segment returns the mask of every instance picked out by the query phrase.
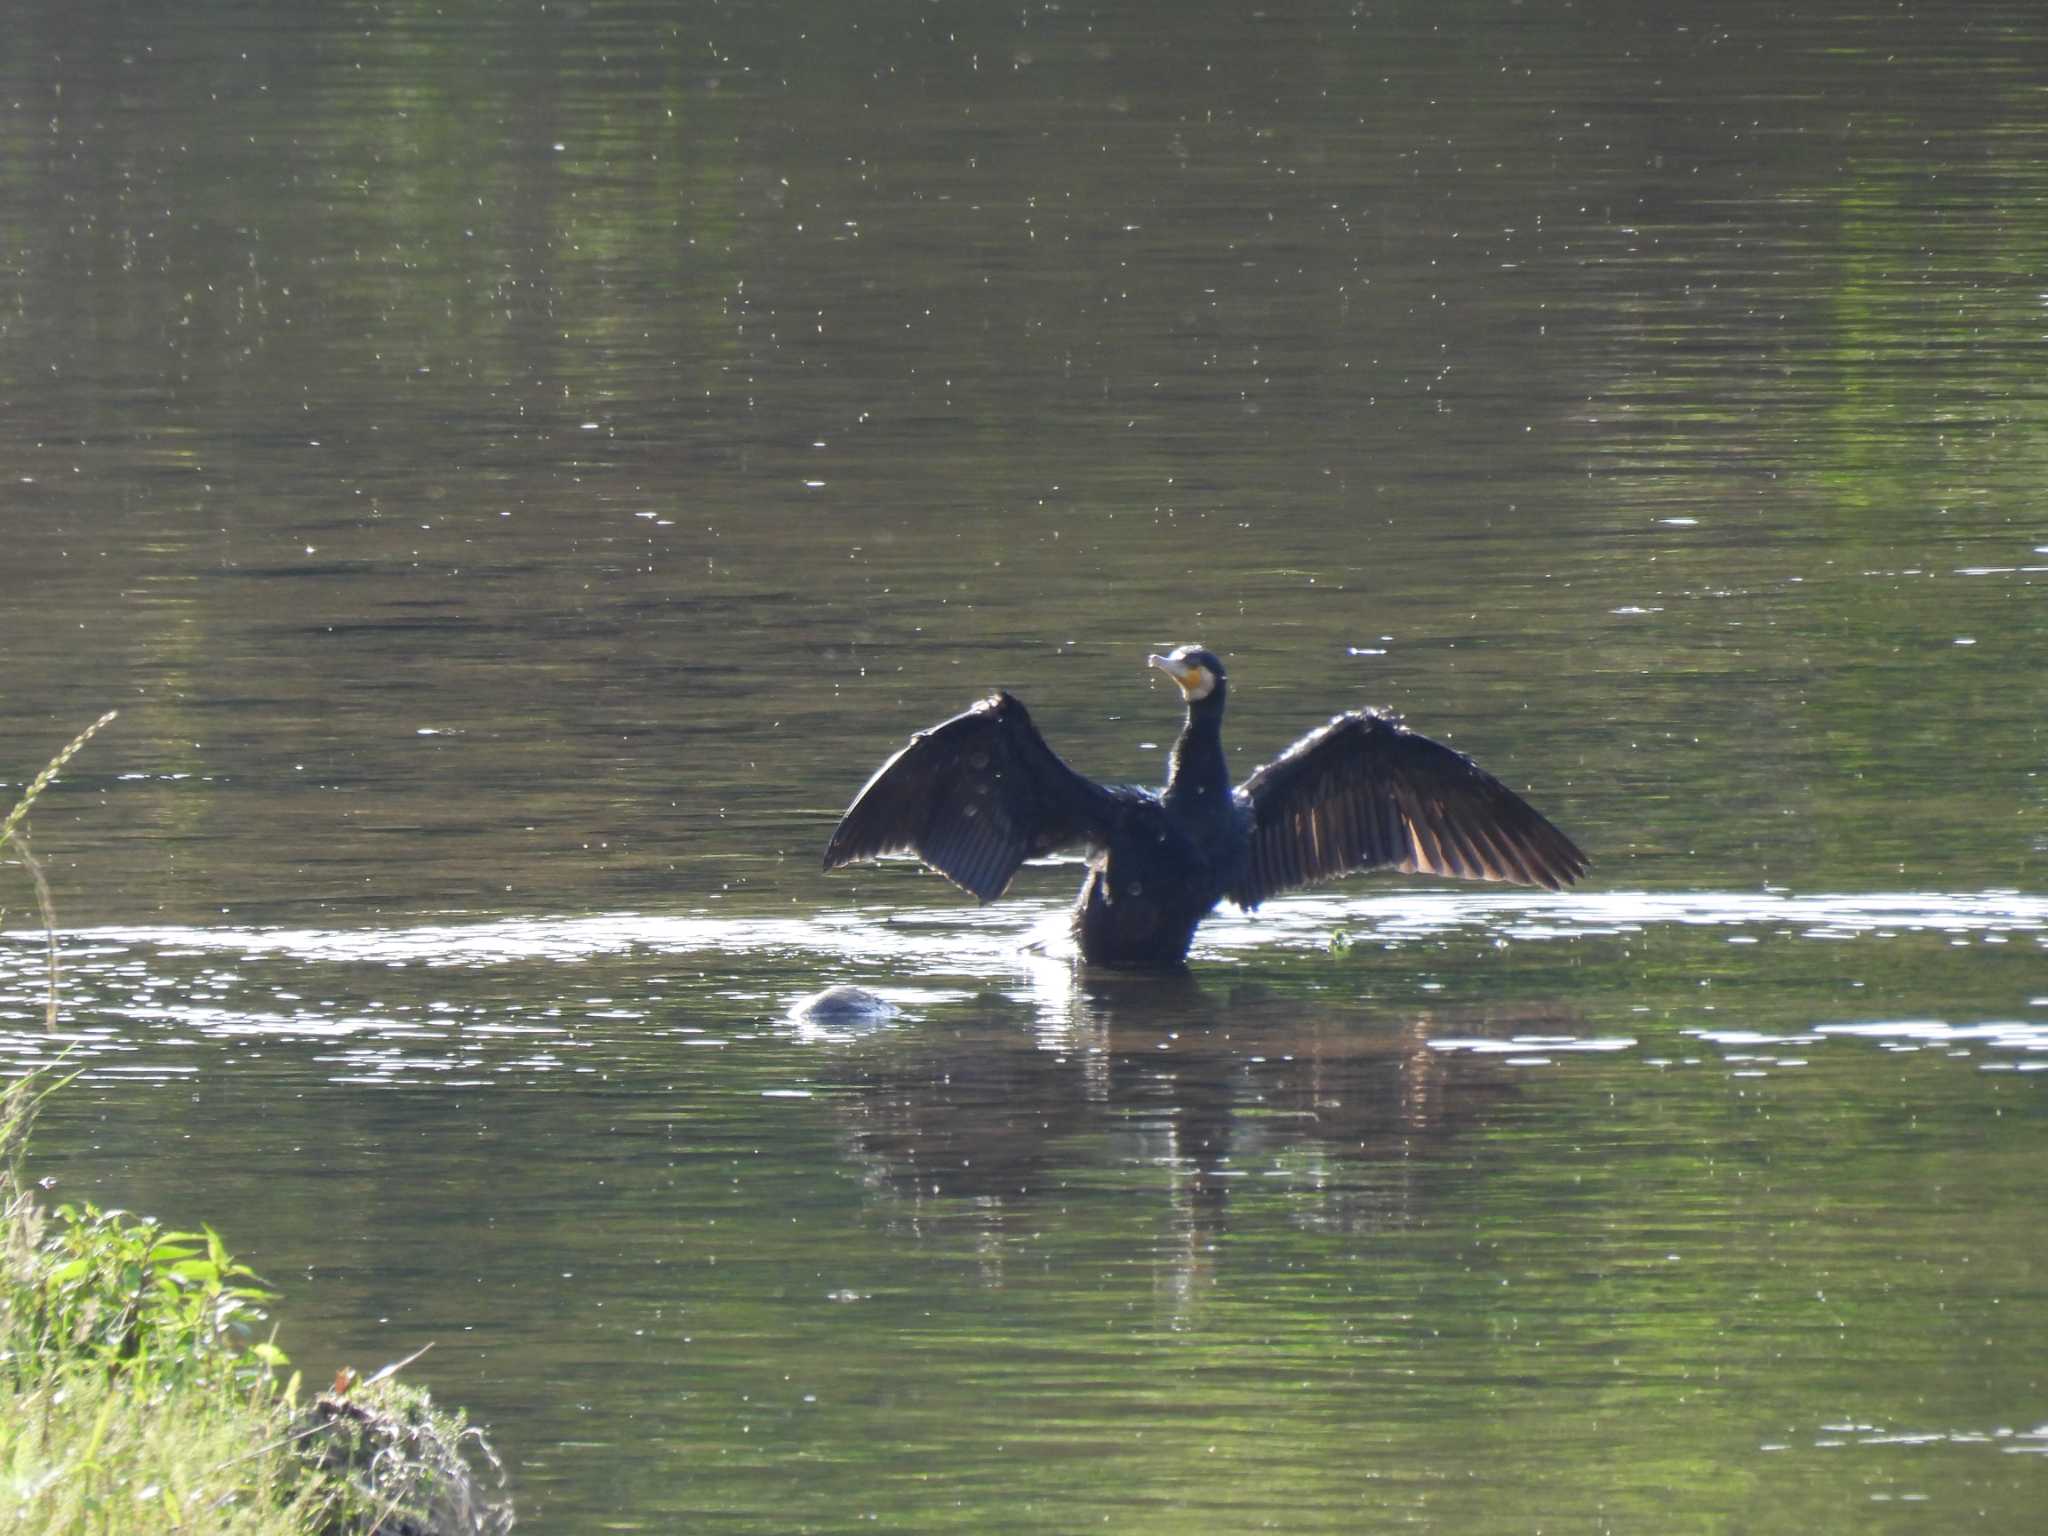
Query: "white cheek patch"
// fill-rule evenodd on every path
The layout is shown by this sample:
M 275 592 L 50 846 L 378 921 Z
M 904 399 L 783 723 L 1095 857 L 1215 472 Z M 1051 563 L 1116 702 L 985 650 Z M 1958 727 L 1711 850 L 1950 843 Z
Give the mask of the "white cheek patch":
M 1207 698 L 1214 690 L 1216 682 L 1215 674 L 1209 668 L 1197 665 L 1193 670 L 1193 676 L 1190 682 L 1183 684 L 1184 694 L 1189 701 L 1199 701 Z

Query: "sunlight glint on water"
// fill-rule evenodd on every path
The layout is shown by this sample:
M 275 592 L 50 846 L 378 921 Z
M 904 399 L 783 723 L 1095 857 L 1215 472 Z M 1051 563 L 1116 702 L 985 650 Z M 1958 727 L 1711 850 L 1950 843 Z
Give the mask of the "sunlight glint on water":
M 152 1069 L 117 1059 L 183 1033 L 211 1039 L 323 1041 L 342 1048 L 343 1080 L 387 1084 L 414 1074 L 568 1070 L 591 1043 L 645 1026 L 686 997 L 766 1033 L 783 1028 L 807 981 L 854 981 L 926 1012 L 987 986 L 1027 1003 L 1045 1040 L 1071 1039 L 1074 980 L 1061 905 L 1018 902 L 894 913 L 829 908 L 808 921 L 619 914 L 420 925 L 393 929 L 107 928 L 66 935 L 62 947 L 66 1028 L 51 1036 L 39 1029 L 43 974 L 40 938 L 15 932 L 0 949 L 0 1044 L 21 1066 L 47 1060 L 63 1044 L 83 1050 L 94 1072 L 187 1071 L 172 1061 Z M 1462 889 L 1372 897 L 1292 897 L 1248 916 L 1228 909 L 1204 929 L 1196 954 L 1196 979 L 1220 985 L 1262 957 L 1325 951 L 1333 934 L 1385 956 L 1368 974 L 1401 973 L 1401 951 L 1468 935 L 1490 943 L 1543 946 L 1601 939 L 1655 938 L 1662 931 L 1725 930 L 1725 939 L 1815 942 L 1945 934 L 1952 942 L 2048 944 L 2048 899 L 2007 892 L 1795 896 L 1788 893 L 1627 893 L 1551 896 Z M 1851 1036 L 1877 1041 L 1975 1043 L 1999 1052 L 2042 1052 L 2048 1022 L 1852 1019 L 1824 1021 L 1786 1038 L 1704 1027 L 1701 1038 L 1728 1045 Z M 1633 1037 L 1507 1037 L 1495 1040 L 1432 1039 L 1433 1048 L 1509 1054 L 1627 1047 Z M 748 958 L 789 974 L 795 988 L 700 994 L 706 964 L 728 968 Z M 577 966 L 628 958 L 652 978 L 644 994 L 591 996 L 576 987 Z M 438 981 L 495 970 L 521 976 L 521 995 L 484 1002 L 435 1000 Z M 312 978 L 348 1000 L 304 997 Z

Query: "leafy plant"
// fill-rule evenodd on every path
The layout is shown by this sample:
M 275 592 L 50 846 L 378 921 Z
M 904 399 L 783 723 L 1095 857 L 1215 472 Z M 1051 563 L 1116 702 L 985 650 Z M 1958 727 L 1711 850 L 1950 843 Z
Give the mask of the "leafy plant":
M 54 1353 L 82 1356 L 113 1372 L 126 1370 L 165 1384 L 207 1379 L 222 1371 L 249 1384 L 268 1380 L 270 1369 L 286 1360 L 271 1342 L 255 1338 L 255 1325 L 268 1320 L 263 1305 L 276 1299 L 252 1270 L 233 1259 L 211 1227 L 195 1232 L 165 1232 L 156 1220 L 85 1206 L 60 1205 L 44 1248 L 48 1260 L 32 1316 L 37 1345 Z
M 273 1369 L 289 1361 L 260 1328 L 276 1295 L 211 1230 L 168 1231 L 155 1219 L 81 1203 L 47 1210 L 24 1172 L 25 1149 L 39 1105 L 72 1077 L 49 1084 L 46 1071 L 30 1073 L 0 1090 L 0 1528 L 60 1534 L 205 1529 L 229 1536 L 501 1535 L 512 1528 L 512 1506 L 486 1487 L 491 1474 L 502 1492 L 503 1465 L 479 1431 L 389 1378 L 417 1353 L 357 1384 L 352 1373 L 301 1411 L 297 1374 L 281 1386 Z M 58 752 L 0 822 L 0 848 L 10 844 L 33 879 L 50 947 L 49 1022 L 57 1020 L 55 919 L 47 887 L 27 842 L 26 813 L 74 754 L 115 716 L 110 711 Z
M 27 1077 L 10 1086 L 0 1107 L 0 1206 L 5 1219 L 4 1243 L 0 1243 L 0 1360 L 22 1386 L 25 1372 L 45 1373 L 54 1367 L 83 1362 L 151 1389 L 206 1383 L 272 1391 L 271 1369 L 288 1361 L 269 1338 L 257 1335 L 274 1295 L 247 1266 L 234 1259 L 211 1227 L 195 1232 L 165 1231 L 158 1221 L 86 1204 L 43 1209 L 21 1173 L 20 1155 L 39 1099 Z

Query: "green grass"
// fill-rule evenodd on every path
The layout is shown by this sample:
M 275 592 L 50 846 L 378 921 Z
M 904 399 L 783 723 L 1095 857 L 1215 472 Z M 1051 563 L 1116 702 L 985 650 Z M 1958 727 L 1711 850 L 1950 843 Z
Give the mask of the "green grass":
M 24 1171 L 27 1140 L 44 1088 L 24 1077 L 0 1096 L 0 1532 L 95 1533 L 192 1530 L 295 1533 L 320 1530 L 337 1499 L 307 1476 L 290 1440 L 296 1380 L 279 1388 L 272 1368 L 282 1359 L 270 1342 L 252 1338 L 268 1296 L 212 1235 L 164 1233 L 155 1222 L 87 1207 L 45 1210 Z
M 374 1532 L 491 1536 L 511 1529 L 510 1506 L 492 1497 L 503 1471 L 480 1434 L 387 1371 L 301 1404 L 298 1376 L 279 1381 L 285 1359 L 267 1334 L 269 1293 L 213 1232 L 167 1232 L 154 1220 L 88 1206 L 45 1208 L 23 1170 L 30 1128 L 47 1089 L 31 1076 L 12 1083 L 0 1098 L 0 1532 L 58 1536 L 122 1536 L 189 1531 L 331 1536 Z
M 300 1403 L 300 1380 L 271 1336 L 266 1308 L 275 1297 L 212 1229 L 167 1232 L 155 1219 L 86 1204 L 46 1207 L 25 1170 L 30 1135 L 40 1103 L 67 1082 L 32 1073 L 0 1091 L 0 1536 L 148 1536 L 185 1532 L 263 1536 L 348 1536 L 404 1532 L 417 1536 L 496 1536 L 511 1529 L 511 1507 L 483 1489 L 504 1479 L 494 1452 L 460 1416 L 435 1408 L 425 1393 L 392 1381 L 396 1366 Z M 0 823 L 0 848 L 11 843 L 34 881 L 51 949 L 51 1018 L 55 1022 L 55 914 L 27 842 L 26 812 L 71 757 L 114 716 L 110 711 L 54 757 Z
M 308 1477 L 285 1441 L 287 1418 L 274 1403 L 196 1386 L 141 1391 L 134 1380 L 73 1363 L 36 1372 L 33 1386 L 0 1385 L 0 1531 L 52 1536 L 89 1533 L 201 1531 L 255 1536 L 300 1536 L 332 1527 L 334 1493 Z
M 94 735 L 116 718 L 118 711 L 107 711 L 74 738 L 49 761 L 0 822 L 0 849 L 15 838 L 33 804 L 47 788 L 73 756 L 85 746 Z

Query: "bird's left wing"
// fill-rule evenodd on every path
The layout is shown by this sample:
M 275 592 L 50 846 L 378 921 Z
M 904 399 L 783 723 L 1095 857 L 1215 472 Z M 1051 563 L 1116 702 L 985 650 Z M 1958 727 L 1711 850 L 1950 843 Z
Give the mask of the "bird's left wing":
M 958 715 L 918 734 L 874 774 L 839 823 L 823 856 L 824 869 L 891 852 L 911 852 L 984 902 L 1001 895 L 1024 860 L 1062 847 L 1105 842 L 1115 803 L 1108 792 L 1069 768 L 1044 741 L 1018 699 L 999 692 Z
M 1248 778 L 1237 793 L 1251 816 L 1250 848 L 1229 897 L 1246 909 L 1280 891 L 1383 865 L 1414 873 L 1520 883 L 1556 890 L 1580 877 L 1588 866 L 1584 853 L 1535 809 L 1465 755 L 1405 728 L 1397 720 L 1369 710 L 1336 716 Z

